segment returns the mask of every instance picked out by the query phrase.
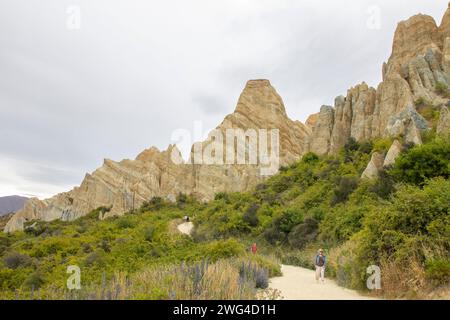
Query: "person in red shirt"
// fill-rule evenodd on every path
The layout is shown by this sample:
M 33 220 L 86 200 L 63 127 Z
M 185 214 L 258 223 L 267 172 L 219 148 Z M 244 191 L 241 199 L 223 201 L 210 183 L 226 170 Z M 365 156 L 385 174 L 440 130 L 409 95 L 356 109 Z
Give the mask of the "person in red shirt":
M 255 253 L 256 255 L 257 249 L 256 243 L 253 243 L 251 247 L 251 251 L 254 255 Z

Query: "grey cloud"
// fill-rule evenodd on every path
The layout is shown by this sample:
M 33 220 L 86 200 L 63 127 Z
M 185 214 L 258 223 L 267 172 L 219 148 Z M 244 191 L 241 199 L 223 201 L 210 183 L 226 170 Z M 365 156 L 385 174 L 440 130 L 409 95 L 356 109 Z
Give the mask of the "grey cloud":
M 224 101 L 221 100 L 219 96 L 215 96 L 204 94 L 200 94 L 193 97 L 193 104 L 199 108 L 202 112 L 208 115 L 214 115 L 218 114 L 221 115 L 226 114 L 227 110 L 228 112 L 226 105 L 225 107 Z

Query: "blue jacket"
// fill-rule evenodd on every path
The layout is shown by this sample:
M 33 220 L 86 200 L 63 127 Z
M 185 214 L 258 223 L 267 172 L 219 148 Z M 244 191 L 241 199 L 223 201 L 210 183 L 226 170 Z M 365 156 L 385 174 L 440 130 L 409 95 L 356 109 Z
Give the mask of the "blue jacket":
M 321 256 L 317 255 L 316 254 L 315 265 L 318 265 L 319 261 L 319 257 Z M 326 264 L 326 256 L 324 255 L 323 254 L 324 264 L 323 266 L 327 265 Z

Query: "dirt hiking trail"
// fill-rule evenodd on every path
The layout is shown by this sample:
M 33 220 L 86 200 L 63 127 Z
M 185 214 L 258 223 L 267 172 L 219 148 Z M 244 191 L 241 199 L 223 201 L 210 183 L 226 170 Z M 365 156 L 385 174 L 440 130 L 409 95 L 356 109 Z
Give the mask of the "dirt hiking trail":
M 326 278 L 324 283 L 317 283 L 315 279 L 315 271 L 295 266 L 282 265 L 281 269 L 283 274 L 283 276 L 270 279 L 270 288 L 281 290 L 282 299 L 289 300 L 369 300 L 374 298 L 361 295 L 357 291 L 351 290 L 339 286 L 332 280 Z
M 193 229 L 193 223 L 191 222 L 186 222 L 179 224 L 177 227 L 178 230 L 182 233 L 190 236 Z

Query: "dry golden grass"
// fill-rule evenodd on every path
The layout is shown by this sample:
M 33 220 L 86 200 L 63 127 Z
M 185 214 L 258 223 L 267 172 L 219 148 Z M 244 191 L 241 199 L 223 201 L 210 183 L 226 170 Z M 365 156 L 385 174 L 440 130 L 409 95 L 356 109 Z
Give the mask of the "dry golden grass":
M 16 299 L 83 300 L 118 300 L 139 299 L 162 300 L 186 299 L 191 300 L 226 300 L 277 299 L 278 295 L 268 289 L 257 289 L 257 284 L 268 283 L 268 275 L 279 267 L 275 258 L 250 255 L 241 257 L 222 260 L 212 263 L 205 261 L 189 264 L 152 266 L 131 275 L 121 272 L 116 272 L 110 281 L 103 280 L 101 284 L 86 286 L 79 290 L 70 291 L 55 287 L 49 287 L 43 292 L 17 292 L 8 297 L 4 296 L 5 299 Z

